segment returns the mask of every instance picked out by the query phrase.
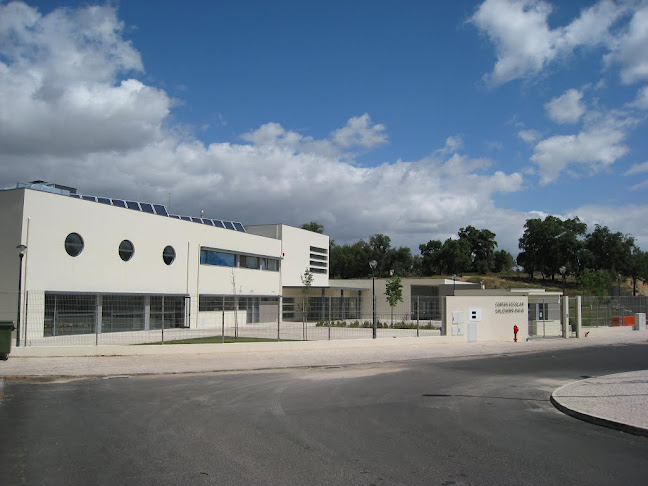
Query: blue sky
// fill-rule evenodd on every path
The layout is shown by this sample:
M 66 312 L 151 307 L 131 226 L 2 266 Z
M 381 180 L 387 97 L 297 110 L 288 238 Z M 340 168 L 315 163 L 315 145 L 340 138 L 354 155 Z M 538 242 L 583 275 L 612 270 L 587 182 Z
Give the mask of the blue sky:
M 645 220 L 648 186 L 648 1 L 556 1 L 506 0 L 436 2 L 356 1 L 351 2 L 255 1 L 132 1 L 97 3 L 71 1 L 0 2 L 0 186 L 42 178 L 76 187 L 83 193 L 133 198 L 170 205 L 173 212 L 238 220 L 246 224 L 280 222 L 296 225 L 316 219 L 337 242 L 352 242 L 378 232 L 388 234 L 394 244 L 416 248 L 431 239 L 447 239 L 469 224 L 494 231 L 501 247 L 515 254 L 525 219 L 553 214 L 563 218 L 579 216 L 592 228 L 597 223 L 635 236 L 644 249 L 648 248 Z

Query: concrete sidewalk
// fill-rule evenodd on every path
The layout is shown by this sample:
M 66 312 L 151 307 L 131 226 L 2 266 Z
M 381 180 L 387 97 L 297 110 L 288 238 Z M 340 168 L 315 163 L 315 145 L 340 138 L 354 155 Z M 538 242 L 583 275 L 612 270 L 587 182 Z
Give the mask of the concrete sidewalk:
M 535 352 L 591 346 L 648 342 L 648 331 L 617 330 L 613 329 L 590 333 L 589 337 L 578 339 L 541 339 L 522 342 L 484 342 L 470 343 L 462 342 L 460 337 L 431 337 L 366 340 L 308 341 L 218 344 L 192 344 L 120 346 L 115 345 L 93 346 L 22 347 L 13 349 L 7 362 L 0 362 L 0 377 L 51 377 L 58 376 L 75 377 L 207 372 L 363 364 L 383 362 Z
M 552 403 L 560 410 L 567 414 L 588 422 L 639 435 L 648 437 L 648 370 L 616 374 L 582 380 L 562 386 L 553 392 L 551 398 Z

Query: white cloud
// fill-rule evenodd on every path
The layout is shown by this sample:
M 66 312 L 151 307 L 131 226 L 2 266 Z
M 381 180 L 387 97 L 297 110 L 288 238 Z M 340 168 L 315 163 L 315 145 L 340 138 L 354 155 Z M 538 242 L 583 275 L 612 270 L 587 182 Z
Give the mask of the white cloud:
M 584 93 L 574 89 L 570 89 L 560 96 L 553 99 L 544 105 L 546 111 L 549 118 L 556 123 L 562 124 L 577 123 L 585 112 L 585 108 L 581 101 Z
M 629 149 L 624 143 L 627 136 L 627 130 L 630 120 L 619 120 L 610 116 L 602 120 L 597 120 L 595 124 L 586 128 L 581 132 L 575 135 L 559 135 L 550 137 L 539 142 L 535 147 L 531 161 L 538 165 L 540 174 L 540 184 L 545 185 L 557 179 L 564 170 L 570 168 L 576 170 L 578 165 L 588 172 L 594 173 L 612 164 L 627 153 Z
M 633 175 L 644 173 L 648 173 L 648 161 L 639 164 L 635 164 L 627 171 L 626 171 L 624 175 L 628 176 Z
M 627 205 L 612 206 L 594 205 L 585 205 L 570 211 L 570 217 L 577 216 L 588 225 L 589 232 L 593 230 L 596 224 L 607 226 L 613 231 L 618 231 L 624 234 L 629 234 L 635 237 L 636 244 L 645 250 L 648 249 L 648 226 L 636 223 L 645 219 L 645 215 L 648 211 L 648 205 L 644 204 L 629 204 Z
M 77 10 L 57 10 L 44 17 L 22 3 L 0 4 L 0 60 L 0 98 L 0 153 L 69 154 L 108 150 L 124 150 L 141 146 L 159 136 L 162 122 L 169 112 L 170 100 L 164 92 L 144 85 L 135 79 L 116 80 L 119 74 L 142 69 L 140 56 L 129 43 L 121 38 L 123 27 L 112 8 L 93 7 Z
M 487 35 L 491 42 L 495 45 L 497 60 L 492 73 L 484 77 L 489 84 L 498 85 L 517 79 L 524 79 L 538 74 L 556 60 L 572 54 L 577 47 L 603 45 L 612 51 L 609 62 L 617 61 L 623 63 L 625 72 L 643 71 L 642 66 L 643 60 L 642 55 L 634 51 L 634 47 L 644 41 L 639 33 L 629 34 L 624 40 L 618 41 L 610 30 L 630 6 L 624 3 L 618 4 L 609 0 L 602 0 L 590 7 L 581 11 L 580 16 L 567 26 L 550 28 L 548 20 L 553 8 L 551 4 L 542 0 L 486 0 L 479 7 L 469 21 Z M 643 18 L 638 16 L 635 23 L 638 31 Z
M 370 149 L 377 147 L 387 142 L 386 127 L 381 124 L 373 124 L 369 115 L 365 113 L 361 116 L 349 119 L 346 126 L 335 131 L 332 135 L 332 141 L 344 149 L 351 149 L 355 148 Z
M 643 6 L 635 12 L 631 20 L 627 29 L 619 38 L 614 40 L 612 52 L 605 56 L 605 61 L 609 64 L 617 63 L 621 64 L 621 79 L 626 84 L 631 84 L 638 81 L 648 79 L 648 5 L 644 2 Z
M 518 136 L 525 142 L 530 144 L 534 143 L 542 137 L 542 135 L 539 131 L 532 129 L 522 130 L 518 132 Z
M 337 241 L 356 241 L 379 231 L 391 235 L 394 245 L 417 245 L 437 235 L 455 234 L 462 225 L 475 224 L 495 230 L 502 246 L 521 214 L 499 210 L 493 203 L 493 194 L 520 191 L 524 182 L 521 174 L 491 170 L 492 161 L 462 154 L 462 139 L 449 136 L 443 147 L 422 160 L 386 163 L 376 167 L 357 167 L 352 155 L 388 143 L 385 125 L 373 122 L 367 113 L 352 118 L 320 140 L 271 122 L 241 135 L 245 143 L 205 143 L 192 139 L 168 121 L 172 103 L 165 92 L 135 79 L 134 72 L 144 70 L 139 54 L 122 36 L 123 28 L 112 8 L 59 9 L 45 16 L 22 4 L 0 5 L 0 153 L 0 186 L 39 179 L 75 186 L 83 193 L 128 198 L 165 204 L 169 202 L 174 213 L 196 215 L 204 209 L 207 216 L 239 220 L 249 224 L 279 222 L 296 225 L 313 220 L 320 221 Z
M 631 105 L 639 109 L 648 110 L 648 85 L 639 89 L 637 96 L 633 103 Z

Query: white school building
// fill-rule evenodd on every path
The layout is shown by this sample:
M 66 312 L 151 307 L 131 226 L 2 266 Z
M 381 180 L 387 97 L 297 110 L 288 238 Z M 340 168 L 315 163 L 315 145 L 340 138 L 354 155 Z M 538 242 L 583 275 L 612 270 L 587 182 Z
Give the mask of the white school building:
M 403 278 L 403 303 L 390 309 L 384 294 L 387 279 L 329 280 L 329 236 L 281 224 L 247 225 L 234 221 L 170 214 L 164 205 L 77 193 L 75 189 L 39 181 L 0 189 L 0 321 L 13 321 L 21 328 L 16 340 L 28 345 L 59 336 L 170 329 L 215 330 L 235 322 L 238 327 L 252 324 L 312 321 L 343 320 L 366 322 L 374 313 L 372 302 L 375 295 L 375 312 L 383 322 L 396 320 L 407 324 L 427 322 L 430 330 L 461 340 L 512 340 L 512 325 L 519 325 L 522 340 L 530 335 L 564 335 L 565 316 L 561 315 L 560 295 L 531 291 L 484 291 L 480 285 L 438 278 Z M 313 276 L 310 291 L 304 295 L 302 277 L 307 269 Z M 299 304 L 306 295 L 310 305 Z

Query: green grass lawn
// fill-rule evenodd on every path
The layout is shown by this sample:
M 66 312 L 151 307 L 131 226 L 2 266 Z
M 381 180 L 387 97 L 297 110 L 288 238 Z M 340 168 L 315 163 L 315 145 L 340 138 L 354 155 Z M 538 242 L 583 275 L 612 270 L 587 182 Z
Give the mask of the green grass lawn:
M 220 344 L 224 342 L 222 336 L 212 336 L 210 337 L 206 337 L 187 339 L 174 340 L 161 342 L 145 343 L 143 345 L 180 344 Z M 276 339 L 243 337 L 234 338 L 233 336 L 225 336 L 224 343 L 238 343 L 261 342 L 276 342 Z M 286 341 L 284 338 L 282 341 Z

